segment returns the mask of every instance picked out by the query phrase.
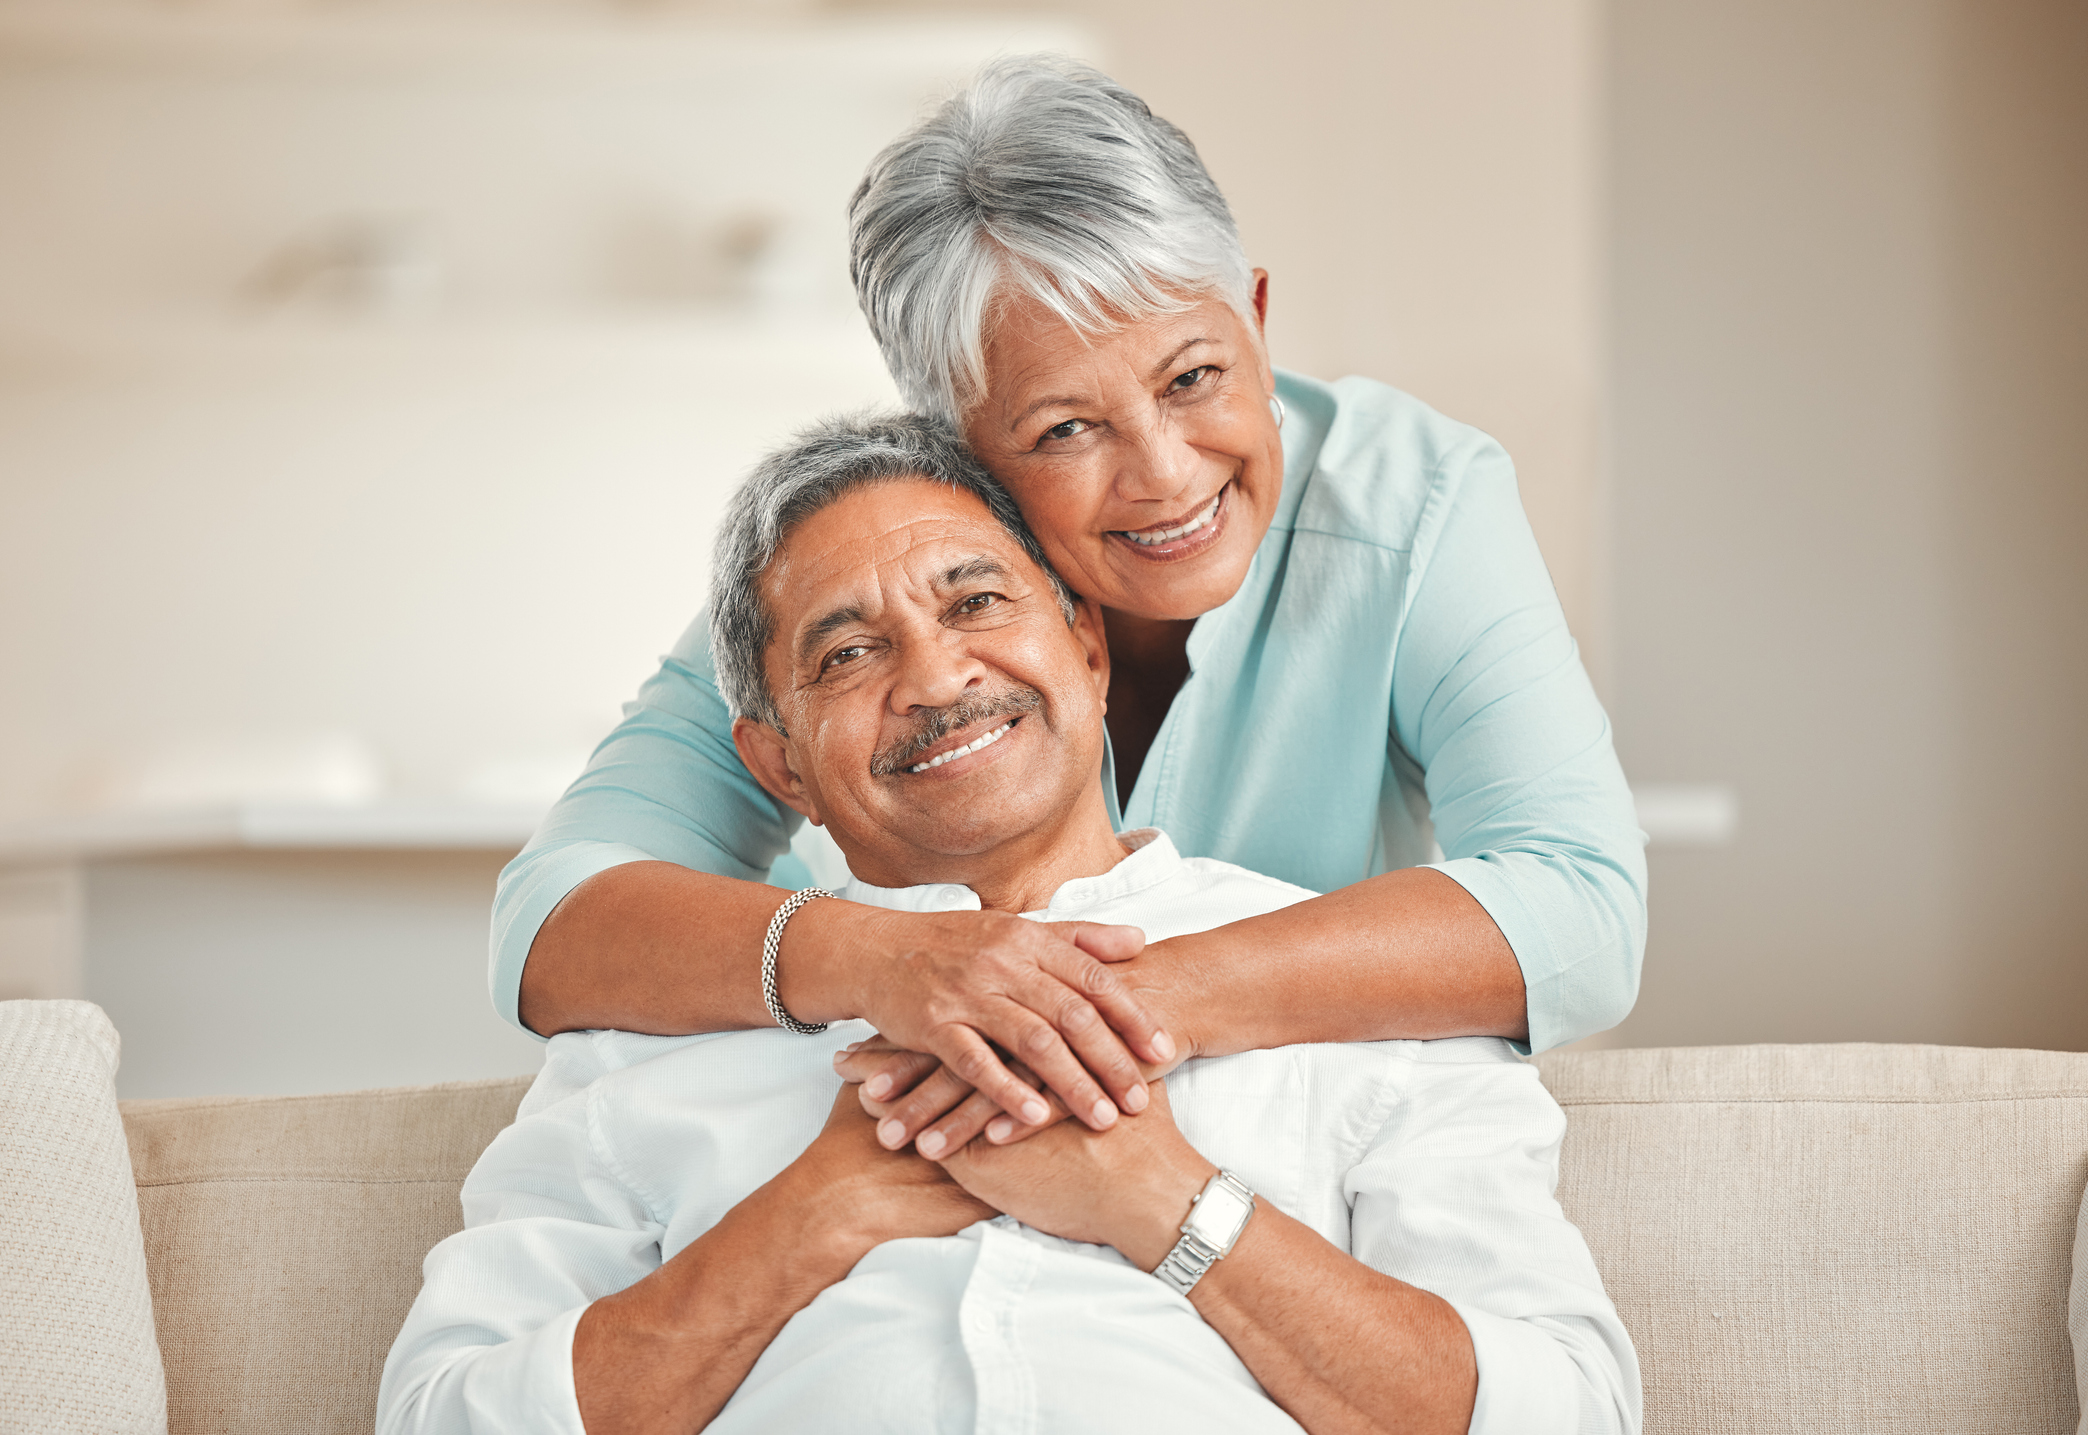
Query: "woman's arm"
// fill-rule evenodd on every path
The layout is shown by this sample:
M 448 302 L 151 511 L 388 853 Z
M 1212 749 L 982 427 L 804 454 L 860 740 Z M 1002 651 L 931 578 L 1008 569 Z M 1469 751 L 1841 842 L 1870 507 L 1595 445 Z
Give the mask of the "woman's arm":
M 706 616 L 700 615 L 523 851 L 500 876 L 493 923 L 492 984 L 497 1009 L 540 1035 L 607 1027 L 665 1035 L 768 1025 L 759 985 L 760 953 L 768 922 L 786 894 L 760 880 L 783 853 L 798 818 L 771 799 L 745 770 L 731 739 L 732 716 L 715 688 Z M 779 991 L 787 1008 L 806 1021 L 865 1018 L 969 1076 L 1010 1114 L 1041 1106 L 1037 1093 L 1010 1075 L 995 1048 L 1018 1053 L 1083 1120 L 1105 1122 L 1144 1101 L 1134 1060 L 1167 1060 L 1173 1046 L 1104 964 L 1136 952 L 1140 939 L 1131 928 L 1044 927 L 989 913 L 903 914 L 823 899 L 791 918 L 779 958 Z

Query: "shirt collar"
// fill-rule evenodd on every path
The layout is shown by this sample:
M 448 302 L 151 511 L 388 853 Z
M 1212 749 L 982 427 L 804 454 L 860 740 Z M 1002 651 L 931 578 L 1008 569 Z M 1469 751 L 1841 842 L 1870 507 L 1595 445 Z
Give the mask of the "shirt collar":
M 1076 920 L 1081 914 L 1166 881 L 1180 869 L 1183 860 L 1169 838 L 1156 828 L 1142 828 L 1116 834 L 1130 853 L 1106 873 L 1070 880 L 1058 888 L 1046 910 L 1022 914 L 1040 920 Z M 902 888 L 882 888 L 852 877 L 837 895 L 845 899 L 890 910 L 918 912 L 980 910 L 978 895 L 966 886 L 950 883 L 926 884 Z

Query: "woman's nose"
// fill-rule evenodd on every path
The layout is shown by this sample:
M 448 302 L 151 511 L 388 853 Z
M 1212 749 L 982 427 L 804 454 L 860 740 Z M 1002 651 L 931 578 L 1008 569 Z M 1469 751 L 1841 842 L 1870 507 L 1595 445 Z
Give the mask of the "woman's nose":
M 1200 458 L 1197 451 L 1173 425 L 1155 419 L 1128 435 L 1131 441 L 1122 446 L 1115 482 L 1119 497 L 1131 500 L 1166 500 L 1176 498 L 1192 486 Z

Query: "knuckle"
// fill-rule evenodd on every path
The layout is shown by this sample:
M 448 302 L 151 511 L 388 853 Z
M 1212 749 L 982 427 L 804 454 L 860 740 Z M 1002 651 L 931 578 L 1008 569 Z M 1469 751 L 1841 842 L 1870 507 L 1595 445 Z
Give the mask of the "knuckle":
M 1090 1032 L 1099 1024 L 1099 1017 L 1092 1005 L 1079 997 L 1068 994 L 1056 1005 L 1053 1021 L 1057 1029 L 1070 1035 L 1078 1035 Z
M 951 1065 L 952 1069 L 972 1086 L 978 1087 L 991 1071 L 994 1064 L 994 1056 L 982 1045 L 973 1045 L 962 1051 Z
M 1034 1022 L 1026 1026 L 1021 1035 L 1018 1048 L 1026 1057 L 1039 1058 L 1050 1055 L 1058 1044 L 1057 1032 L 1050 1026 L 1041 1022 Z

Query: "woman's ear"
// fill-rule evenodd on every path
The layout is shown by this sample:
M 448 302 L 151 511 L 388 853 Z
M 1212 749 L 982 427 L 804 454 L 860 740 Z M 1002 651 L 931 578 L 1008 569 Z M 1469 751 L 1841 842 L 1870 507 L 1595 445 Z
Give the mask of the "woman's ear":
M 1265 338 L 1265 332 L 1269 287 L 1269 275 L 1266 269 L 1256 268 L 1251 271 L 1254 281 L 1252 300 L 1256 321 L 1257 333 Z
M 1082 648 L 1088 670 L 1098 698 L 1105 713 L 1111 670 L 1105 623 L 1101 606 L 1092 599 L 1077 599 L 1073 631 Z
M 749 773 L 775 799 L 803 815 L 815 825 L 822 825 L 822 819 L 814 810 L 805 785 L 791 766 L 786 740 L 779 732 L 763 723 L 742 716 L 735 719 L 732 731 L 734 745 Z

